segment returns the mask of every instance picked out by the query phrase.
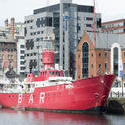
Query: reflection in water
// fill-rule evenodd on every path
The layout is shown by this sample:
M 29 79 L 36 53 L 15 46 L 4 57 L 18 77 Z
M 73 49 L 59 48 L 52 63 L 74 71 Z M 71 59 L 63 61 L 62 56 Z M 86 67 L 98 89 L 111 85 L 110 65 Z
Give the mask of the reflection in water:
M 123 124 L 125 121 L 125 116 L 121 116 L 103 115 L 96 115 L 80 114 L 56 113 L 43 112 L 33 111 L 17 111 L 6 109 L 0 109 L 0 125 L 123 125 Z

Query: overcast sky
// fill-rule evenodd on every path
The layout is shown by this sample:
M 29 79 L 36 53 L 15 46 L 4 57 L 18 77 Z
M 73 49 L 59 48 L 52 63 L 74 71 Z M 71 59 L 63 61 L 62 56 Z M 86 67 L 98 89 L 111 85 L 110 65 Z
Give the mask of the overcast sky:
M 21 21 L 22 23 L 24 20 L 24 16 L 32 15 L 33 14 L 33 10 L 39 8 L 47 6 L 48 4 L 51 5 L 58 3 L 59 3 L 59 0 L 0 0 L 0 25 L 3 25 L 3 23 L 6 18 L 10 19 L 11 17 L 15 17 L 16 21 L 17 22 Z M 103 21 L 107 21 L 117 19 L 121 19 L 125 18 L 125 0 L 96 0 L 96 12 L 102 14 L 102 19 Z M 93 0 L 73 0 L 73 4 L 74 3 L 85 5 L 93 5 Z

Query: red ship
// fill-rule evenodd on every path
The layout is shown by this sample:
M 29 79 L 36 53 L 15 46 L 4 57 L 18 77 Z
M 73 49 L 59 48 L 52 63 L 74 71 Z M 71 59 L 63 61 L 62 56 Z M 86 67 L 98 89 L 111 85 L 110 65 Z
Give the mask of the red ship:
M 45 50 L 41 53 L 43 54 L 43 58 L 44 70 L 40 71 L 38 72 L 40 73 L 32 73 L 28 74 L 26 79 L 23 83 L 19 84 L 18 82 L 9 82 L 9 84 L 1 82 L 0 85 L 0 104 L 2 107 L 15 108 L 23 108 L 27 110 L 33 109 L 35 110 L 56 111 L 68 112 L 70 111 L 75 113 L 76 112 L 93 111 L 98 112 L 102 112 L 110 91 L 113 82 L 115 78 L 115 76 L 111 74 L 107 75 L 103 75 L 95 77 L 77 80 L 72 80 L 72 78 L 70 77 L 65 77 L 63 71 L 64 70 L 54 69 L 54 52 L 49 50 Z

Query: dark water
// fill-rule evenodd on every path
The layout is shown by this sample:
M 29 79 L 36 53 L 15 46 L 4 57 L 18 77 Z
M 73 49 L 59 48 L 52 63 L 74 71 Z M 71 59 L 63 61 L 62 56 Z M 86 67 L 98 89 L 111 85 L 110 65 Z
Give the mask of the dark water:
M 18 111 L 6 109 L 0 109 L 0 125 L 125 125 L 125 116 L 109 115 L 97 115 L 79 114 L 74 114 L 56 113 L 43 112 L 33 111 Z

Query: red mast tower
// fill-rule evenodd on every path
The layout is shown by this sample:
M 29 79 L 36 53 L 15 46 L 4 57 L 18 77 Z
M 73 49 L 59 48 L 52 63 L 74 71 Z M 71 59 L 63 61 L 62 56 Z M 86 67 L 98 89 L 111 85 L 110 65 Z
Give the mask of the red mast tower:
M 54 66 L 54 51 L 50 50 L 43 50 L 42 53 L 42 57 L 44 66 L 44 70 L 45 69 L 53 68 Z

